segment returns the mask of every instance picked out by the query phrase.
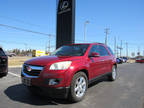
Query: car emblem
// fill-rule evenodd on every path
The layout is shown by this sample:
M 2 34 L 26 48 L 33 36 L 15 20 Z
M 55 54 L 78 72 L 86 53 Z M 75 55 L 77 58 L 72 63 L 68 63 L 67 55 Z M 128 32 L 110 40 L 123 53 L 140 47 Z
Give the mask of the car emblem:
M 63 10 L 67 9 L 69 6 L 69 2 L 67 1 L 65 1 L 61 3 L 60 9 Z
M 32 70 L 30 66 L 27 66 L 27 71 L 30 72 Z

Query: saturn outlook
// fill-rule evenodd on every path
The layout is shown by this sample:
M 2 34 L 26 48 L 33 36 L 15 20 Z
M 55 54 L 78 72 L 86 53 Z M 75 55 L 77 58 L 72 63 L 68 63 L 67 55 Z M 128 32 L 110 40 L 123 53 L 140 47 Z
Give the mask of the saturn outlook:
M 112 51 L 109 47 L 104 44 L 100 43 L 85 43 L 81 44 L 75 44 L 65 45 L 59 48 L 48 56 L 38 57 L 32 59 L 25 62 L 24 63 L 22 69 L 21 76 L 22 82 L 28 89 L 31 93 L 37 93 L 41 94 L 46 95 L 53 98 L 64 98 L 68 99 L 73 102 L 77 102 L 82 100 L 85 96 L 86 92 L 88 88 L 88 85 L 95 81 L 99 78 L 103 76 L 107 76 L 109 80 L 114 81 L 117 79 L 117 66 L 116 59 Z

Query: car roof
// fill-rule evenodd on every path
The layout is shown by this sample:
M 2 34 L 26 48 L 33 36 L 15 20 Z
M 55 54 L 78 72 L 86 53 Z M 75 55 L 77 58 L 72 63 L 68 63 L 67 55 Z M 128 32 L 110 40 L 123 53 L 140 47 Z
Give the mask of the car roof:
M 68 44 L 69 45 L 94 45 L 98 44 L 105 45 L 104 43 L 100 43 L 96 42 L 94 43 L 80 43 Z

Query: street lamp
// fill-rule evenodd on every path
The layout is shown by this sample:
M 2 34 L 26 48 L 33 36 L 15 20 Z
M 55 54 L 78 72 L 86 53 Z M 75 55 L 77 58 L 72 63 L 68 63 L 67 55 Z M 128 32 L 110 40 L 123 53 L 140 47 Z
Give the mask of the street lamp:
M 85 21 L 84 26 L 84 42 L 86 42 L 86 28 L 87 24 L 91 23 L 89 21 Z

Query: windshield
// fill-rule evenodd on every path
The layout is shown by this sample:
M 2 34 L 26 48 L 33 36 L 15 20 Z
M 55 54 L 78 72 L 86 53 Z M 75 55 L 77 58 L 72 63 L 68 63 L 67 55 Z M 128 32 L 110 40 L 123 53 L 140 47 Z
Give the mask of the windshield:
M 58 56 L 83 56 L 84 55 L 86 51 L 89 46 L 90 45 L 87 44 L 83 45 L 66 45 L 59 48 L 55 51 L 52 53 L 51 52 L 52 57 L 53 55 Z

